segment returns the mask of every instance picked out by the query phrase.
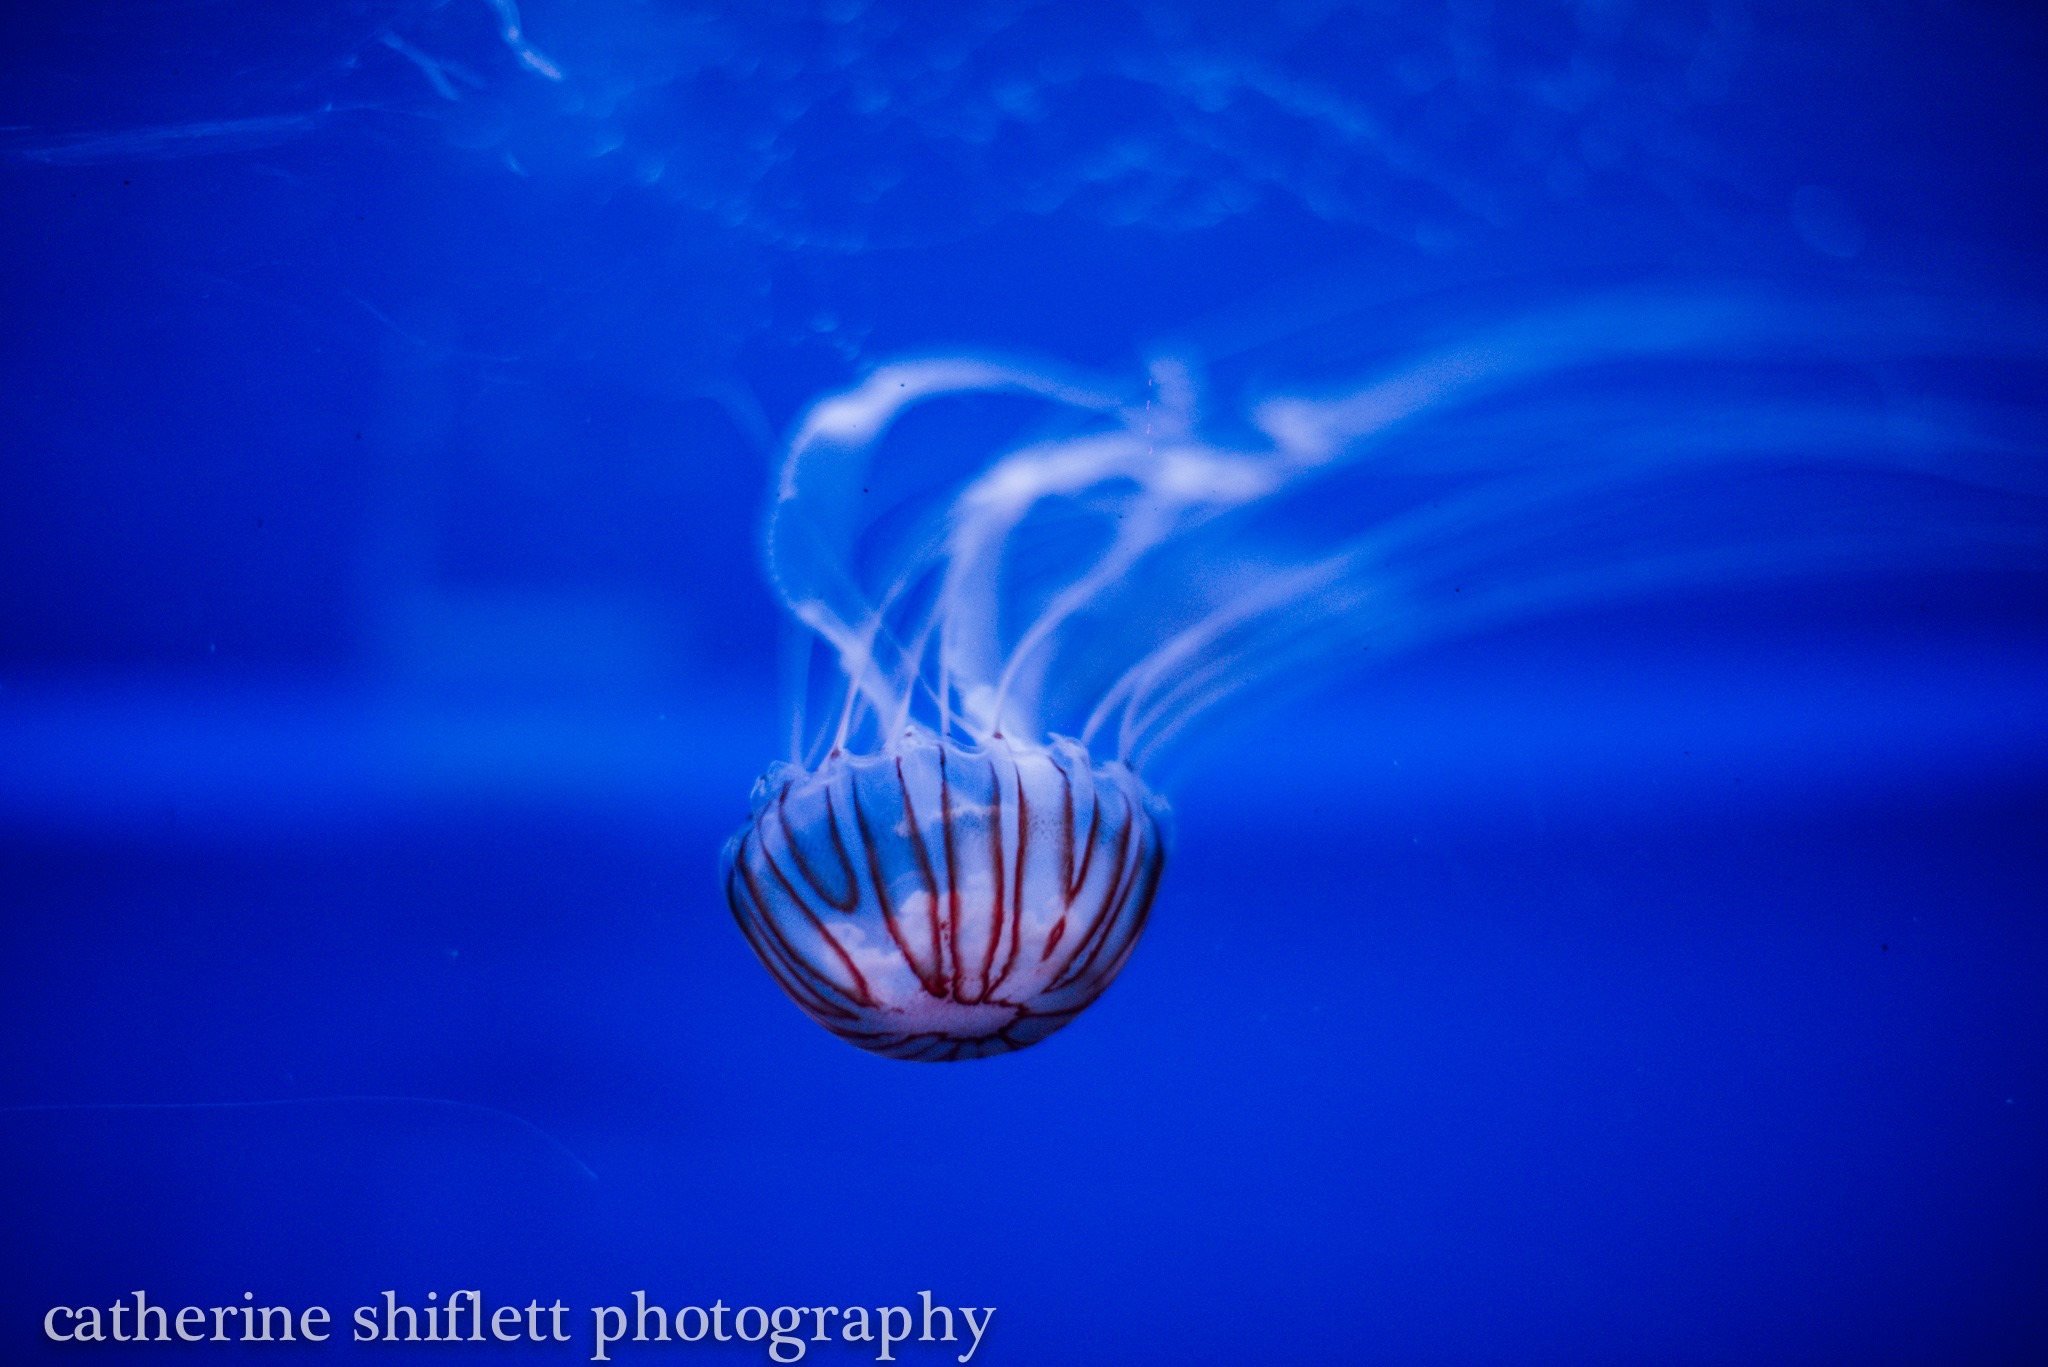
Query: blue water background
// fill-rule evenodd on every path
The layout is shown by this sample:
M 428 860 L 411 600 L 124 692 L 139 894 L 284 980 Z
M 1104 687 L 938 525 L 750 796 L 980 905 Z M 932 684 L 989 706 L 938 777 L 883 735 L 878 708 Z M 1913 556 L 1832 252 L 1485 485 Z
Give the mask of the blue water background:
M 759 768 L 787 746 L 777 695 L 781 625 L 754 543 L 774 445 L 812 400 L 884 359 L 945 349 L 1026 355 L 1127 376 L 1174 341 L 1342 324 L 1368 355 L 1377 308 L 1410 319 L 1652 282 L 1912 290 L 2041 318 L 2048 29 L 2025 5 L 757 6 L 535 3 L 521 8 L 450 4 L 24 6 L 0 53 L 0 1359 L 86 1357 L 42 1340 L 42 1311 L 145 1290 L 159 1304 L 355 1304 L 477 1286 L 495 1303 L 565 1300 L 578 1342 L 502 1357 L 587 1361 L 587 1309 L 644 1290 L 663 1303 L 998 1306 L 977 1363 L 2022 1363 L 2048 1360 L 2048 601 L 2039 567 L 1724 587 L 1534 621 L 1366 671 L 1222 724 L 1168 775 L 1178 843 L 1146 942 L 1105 1000 L 1050 1043 L 995 1062 L 925 1068 L 866 1057 L 810 1025 L 755 964 L 721 904 L 712 868 Z M 2041 431 L 2042 394 L 1991 366 L 1980 394 Z M 762 1360 L 762 1345 L 668 1345 L 619 1359 Z M 486 1358 L 490 1347 L 374 1347 L 388 1357 Z M 816 1345 L 807 1361 L 869 1361 L 871 1349 Z M 171 1358 L 281 1350 L 150 1347 Z

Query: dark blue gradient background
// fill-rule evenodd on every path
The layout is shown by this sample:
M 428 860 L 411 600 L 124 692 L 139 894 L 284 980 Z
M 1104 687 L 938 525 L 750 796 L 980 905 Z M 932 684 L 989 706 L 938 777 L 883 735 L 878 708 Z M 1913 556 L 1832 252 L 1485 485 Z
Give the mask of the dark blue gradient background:
M 0 43 L 0 1360 L 343 1355 L 351 1349 L 48 1345 L 41 1311 L 146 1289 L 156 1303 L 355 1304 L 477 1286 L 495 1303 L 567 1300 L 578 1342 L 503 1358 L 587 1361 L 587 1309 L 644 1290 L 663 1303 L 996 1305 L 977 1363 L 2030 1363 L 2048 1360 L 2048 596 L 2040 566 L 1702 592 L 1538 622 L 1330 681 L 1308 700 L 1221 726 L 1168 775 L 1179 839 L 1147 940 L 1107 998 L 1049 1044 L 987 1064 L 917 1067 L 862 1056 L 807 1023 L 752 960 L 717 896 L 713 864 L 758 768 L 786 745 L 775 702 L 780 624 L 753 545 L 773 444 L 814 397 L 890 357 L 946 347 L 1030 354 L 1133 376 L 1162 339 L 1384 304 L 1410 319 L 1648 280 L 1923 290 L 2043 316 L 2048 30 L 2022 5 L 730 5 L 531 3 L 520 19 L 561 82 L 521 65 L 491 5 L 145 3 L 17 7 Z M 2042 394 L 1988 366 L 1981 400 L 2022 413 L 2040 451 Z M 618 1359 L 762 1361 L 763 1345 L 666 1345 Z M 490 1347 L 375 1347 L 392 1361 L 488 1358 Z

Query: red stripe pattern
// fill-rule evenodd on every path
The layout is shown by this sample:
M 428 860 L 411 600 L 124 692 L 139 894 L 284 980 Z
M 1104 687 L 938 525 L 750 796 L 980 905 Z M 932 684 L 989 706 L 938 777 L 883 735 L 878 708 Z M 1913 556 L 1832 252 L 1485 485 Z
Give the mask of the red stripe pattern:
M 1167 807 L 1123 764 L 1094 764 L 1079 743 L 1060 738 L 1044 749 L 1014 748 L 1000 738 L 973 749 L 913 731 L 891 752 L 866 756 L 834 755 L 814 773 L 775 765 L 756 788 L 753 819 L 724 848 L 725 893 L 742 932 L 772 976 L 811 1017 L 848 1042 L 891 1057 L 939 1062 L 1022 1049 L 1059 1029 L 1094 1001 L 1122 968 L 1146 921 L 1164 863 Z

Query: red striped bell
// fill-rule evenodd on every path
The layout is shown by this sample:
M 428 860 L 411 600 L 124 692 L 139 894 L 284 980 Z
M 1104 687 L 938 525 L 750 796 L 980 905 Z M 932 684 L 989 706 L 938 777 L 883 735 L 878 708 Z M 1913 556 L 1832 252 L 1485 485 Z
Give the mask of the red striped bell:
M 862 756 L 835 754 L 814 772 L 777 764 L 755 786 L 753 819 L 724 848 L 725 892 L 740 927 L 761 960 L 801 1008 L 841 1038 L 892 1058 L 947 1060 L 1008 1052 L 1038 1041 L 1072 1020 L 1109 985 L 1136 944 L 1163 868 L 1168 808 L 1122 763 L 1093 764 L 1082 745 L 1060 737 L 1044 748 L 1015 747 L 999 737 L 978 748 L 943 742 L 927 730 L 913 730 L 886 752 Z

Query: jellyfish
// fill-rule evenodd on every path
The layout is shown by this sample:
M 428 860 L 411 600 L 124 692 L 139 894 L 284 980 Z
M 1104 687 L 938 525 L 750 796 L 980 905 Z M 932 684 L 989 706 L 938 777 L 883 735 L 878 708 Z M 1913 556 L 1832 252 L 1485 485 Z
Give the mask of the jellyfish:
M 1054 365 L 969 355 L 900 359 L 812 405 L 782 451 L 764 533 L 771 584 L 802 633 L 790 658 L 790 752 L 755 784 L 751 816 L 722 852 L 724 892 L 746 942 L 798 1007 L 842 1039 L 889 1057 L 937 1061 L 1001 1055 L 1045 1039 L 1095 1002 L 1130 958 L 1161 888 L 1171 811 L 1146 778 L 1208 715 L 1434 641 L 1580 605 L 1772 579 L 1918 567 L 2048 566 L 2048 485 L 2038 413 L 1996 395 L 2016 379 L 2037 386 L 2048 338 L 2034 320 L 1909 296 L 1813 298 L 1727 286 L 1603 295 L 1403 327 L 1342 316 L 1296 324 L 1282 336 L 1197 340 L 1156 357 L 1138 382 L 1101 381 Z M 1225 385 L 1236 401 L 1212 413 L 1203 397 Z

